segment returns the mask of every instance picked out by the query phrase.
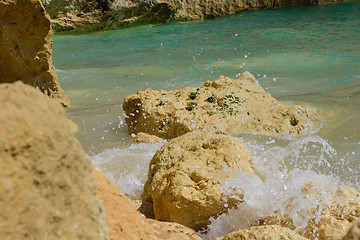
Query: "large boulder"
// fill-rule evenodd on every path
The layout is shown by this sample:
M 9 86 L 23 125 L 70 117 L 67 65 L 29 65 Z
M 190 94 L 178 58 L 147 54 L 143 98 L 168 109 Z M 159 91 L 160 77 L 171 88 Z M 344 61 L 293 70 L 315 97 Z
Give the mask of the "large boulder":
M 242 230 L 230 233 L 223 237 L 216 238 L 215 240 L 261 240 L 305 240 L 307 239 L 301 236 L 297 233 L 287 228 L 276 225 L 267 225 L 265 226 L 257 226 Z
M 322 121 L 314 108 L 299 105 L 287 106 L 279 102 L 265 91 L 256 80 L 254 76 L 248 72 L 240 74 L 239 80 L 235 80 L 221 76 L 217 81 L 207 81 L 201 88 L 192 88 L 188 87 L 178 91 L 168 91 L 147 89 L 126 97 L 123 104 L 123 108 L 127 115 L 126 121 L 130 133 L 144 132 L 161 138 L 170 139 L 192 131 L 206 131 L 225 134 L 233 134 L 246 133 L 268 135 L 286 134 L 295 135 L 318 130 L 322 125 Z
M 90 161 L 73 135 L 65 115 L 65 111 L 61 105 L 37 91 L 36 89 L 21 82 L 10 84 L 0 84 L 0 184 L 0 238 L 5 240 L 16 239 L 35 239 L 39 240 L 58 239 L 80 239 L 107 240 L 112 238 L 106 227 L 103 215 L 103 208 L 96 196 L 96 188 Z
M 53 34 L 50 25 L 50 19 L 39 0 L 0 0 L 0 83 L 12 83 L 19 80 L 38 89 L 48 96 L 54 98 L 65 106 L 69 106 L 70 102 L 60 86 L 57 77 L 56 71 L 52 63 L 52 38 Z
M 115 183 L 111 182 L 100 168 L 93 166 L 93 169 L 97 184 L 97 195 L 103 200 L 104 208 L 105 208 L 106 222 L 113 232 L 113 235 L 116 240 L 160 239 L 167 240 L 175 240 L 179 239 L 184 240 L 202 240 L 193 230 L 176 223 L 171 223 L 161 222 L 143 217 L 135 208 L 132 203 L 122 192 Z
M 199 132 L 192 132 L 168 141 L 161 149 L 157 151 L 150 164 L 148 179 L 144 187 L 144 191 L 142 196 L 143 201 L 152 202 L 156 220 L 176 222 L 197 230 L 206 226 L 210 223 L 209 218 L 225 212 L 230 208 L 234 207 L 241 202 L 242 192 L 238 191 L 234 192 L 237 197 L 229 197 L 230 194 L 226 194 L 221 191 L 222 186 L 218 180 L 223 180 L 230 179 L 234 170 L 241 168 L 244 172 L 251 174 L 255 174 L 252 163 L 252 157 L 249 150 L 238 140 L 232 137 L 223 135 L 214 135 L 209 133 Z

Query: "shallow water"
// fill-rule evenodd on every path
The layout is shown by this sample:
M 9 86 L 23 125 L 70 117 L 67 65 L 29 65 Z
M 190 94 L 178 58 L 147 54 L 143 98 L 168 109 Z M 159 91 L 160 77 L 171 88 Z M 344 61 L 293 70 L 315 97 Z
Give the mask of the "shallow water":
M 128 29 L 73 36 L 55 36 L 53 58 L 62 86 L 72 101 L 73 107 L 67 111 L 67 116 L 79 126 L 78 138 L 94 163 L 104 168 L 108 175 L 127 193 L 135 198 L 139 198 L 146 177 L 148 164 L 152 156 L 162 144 L 133 144 L 131 136 L 127 132 L 122 104 L 125 96 L 147 88 L 171 90 L 189 86 L 200 86 L 207 80 L 216 80 L 220 74 L 236 79 L 237 74 L 246 70 L 252 72 L 261 84 L 272 96 L 284 102 L 310 105 L 318 109 L 326 119 L 326 126 L 316 134 L 297 137 L 266 137 L 246 135 L 239 136 L 250 148 L 254 156 L 256 167 L 267 176 L 263 190 L 273 186 L 277 193 L 288 198 L 294 197 L 303 184 L 315 179 L 326 185 L 348 184 L 360 189 L 360 63 L 360 2 L 330 6 L 302 7 L 264 11 L 249 11 L 209 21 L 204 21 L 140 26 Z M 205 238 L 210 238 L 229 231 L 219 223 L 214 222 Z M 262 196 L 248 195 L 253 202 Z M 263 206 L 255 211 L 265 211 L 270 206 Z M 290 187 L 295 193 L 284 190 L 284 186 Z M 246 227 L 246 223 L 239 223 L 236 228 Z M 306 205 L 311 203 L 301 202 Z

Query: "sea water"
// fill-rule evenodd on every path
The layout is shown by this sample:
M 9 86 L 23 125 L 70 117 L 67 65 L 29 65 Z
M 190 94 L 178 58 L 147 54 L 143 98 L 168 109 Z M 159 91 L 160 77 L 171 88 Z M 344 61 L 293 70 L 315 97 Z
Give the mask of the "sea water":
M 360 189 L 360 17 L 360 2 L 327 6 L 303 7 L 261 11 L 247 11 L 213 20 L 145 25 L 125 29 L 81 35 L 54 36 L 53 60 L 62 86 L 72 101 L 72 108 L 67 110 L 67 117 L 76 123 L 80 130 L 76 135 L 93 162 L 103 168 L 107 174 L 126 193 L 133 198 L 139 198 L 147 177 L 148 165 L 153 155 L 165 143 L 149 144 L 134 144 L 132 136 L 128 134 L 122 105 L 124 97 L 146 88 L 172 90 L 189 86 L 198 88 L 207 80 L 215 80 L 221 75 L 236 79 L 239 73 L 246 71 L 253 73 L 264 89 L 277 99 L 287 104 L 304 104 L 317 108 L 326 120 L 325 125 L 319 132 L 301 136 L 285 136 L 267 137 L 242 134 L 238 136 L 251 150 L 256 168 L 263 178 L 255 177 L 240 173 L 230 182 L 224 182 L 224 190 L 240 186 L 245 192 L 245 204 L 216 218 L 201 235 L 205 240 L 220 236 L 232 231 L 249 227 L 256 219 L 269 215 L 275 210 L 284 211 L 292 218 L 299 231 L 307 222 L 306 211 L 322 204 L 326 198 L 325 189 L 333 189 L 340 185 L 349 185 Z M 315 201 L 301 197 L 301 190 L 308 182 L 318 182 L 324 191 L 324 197 Z

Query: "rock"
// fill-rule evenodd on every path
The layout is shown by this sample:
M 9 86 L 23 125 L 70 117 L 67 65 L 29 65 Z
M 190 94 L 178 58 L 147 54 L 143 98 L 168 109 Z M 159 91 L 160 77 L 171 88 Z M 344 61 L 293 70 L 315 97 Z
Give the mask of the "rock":
M 19 82 L 11 84 L 0 84 L 0 160 L 0 233 L 1 239 L 7 240 L 14 239 L 35 239 L 39 240 L 58 239 L 78 239 L 109 240 L 113 238 L 105 226 L 102 205 L 96 196 L 96 188 L 90 161 L 73 135 L 67 121 L 63 107 L 58 103 L 48 98 L 32 87 Z
M 126 121 L 130 133 L 135 133 L 143 132 L 166 139 L 170 139 L 192 131 L 202 131 L 226 134 L 233 134 L 246 133 L 268 135 L 288 134 L 293 135 L 301 134 L 318 130 L 323 123 L 315 109 L 305 106 L 287 106 L 279 102 L 264 90 L 249 72 L 243 72 L 237 81 L 221 76 L 217 81 L 207 81 L 201 88 L 192 88 L 188 87 L 177 91 L 160 91 L 148 89 L 126 97 L 123 104 L 123 108 L 127 115 Z
M 55 32 L 65 31 L 69 31 L 86 24 L 92 24 L 99 23 L 103 12 L 103 6 L 100 1 L 96 0 L 41 0 L 51 18 L 51 23 L 53 28 Z
M 355 223 L 356 219 L 360 217 L 360 192 L 356 189 L 352 187 L 340 186 L 334 195 L 331 200 L 331 204 L 324 204 L 322 212 L 322 216 L 319 223 L 313 227 L 314 229 L 318 228 L 315 235 L 318 235 L 318 239 L 329 240 L 334 240 L 341 239 L 347 232 L 351 226 Z M 310 234 L 309 238 L 313 237 Z
M 308 218 L 308 224 L 304 229 L 300 229 L 300 234 L 309 239 L 328 240 L 341 240 L 351 226 L 360 216 L 360 195 L 359 191 L 352 187 L 340 186 L 332 195 L 327 203 L 322 204 L 315 212 L 310 212 Z M 291 219 L 287 216 L 283 214 L 278 215 L 278 216 L 266 218 L 262 224 L 278 224 L 291 229 L 296 229 Z M 303 193 L 307 196 L 313 199 L 318 198 L 318 194 L 312 184 L 309 184 Z
M 345 236 L 344 236 L 343 240 L 360 240 L 360 218 L 358 218 L 353 225 L 349 230 Z
M 276 225 L 267 225 L 265 226 L 258 226 L 243 230 L 230 233 L 223 237 L 216 238 L 215 240 L 261 240 L 306 240 L 306 239 L 295 232 L 287 228 Z
M 201 238 L 196 235 L 195 231 L 175 223 L 171 223 L 159 222 L 151 219 L 147 219 L 141 215 L 135 208 L 132 203 L 121 191 L 115 183 L 111 182 L 100 168 L 93 166 L 93 169 L 97 184 L 97 193 L 100 199 L 102 199 L 104 205 L 106 218 L 106 222 L 113 232 L 114 238 L 119 240 L 158 239 L 168 239 L 201 240 Z
M 241 168 L 245 173 L 254 174 L 252 163 L 252 157 L 249 150 L 238 140 L 233 137 L 200 132 L 191 132 L 167 142 L 161 149 L 157 151 L 150 164 L 149 169 L 149 173 L 142 197 L 143 201 L 152 202 L 156 220 L 176 222 L 196 230 L 204 227 L 210 223 L 209 218 L 225 212 L 239 203 L 243 195 L 239 192 L 233 192 L 238 197 L 228 197 L 229 194 L 221 193 L 221 185 L 218 180 L 225 180 L 231 178 L 233 170 Z
M 52 63 L 52 31 L 50 25 L 50 19 L 39 0 L 0 0 L 0 83 L 12 83 L 19 80 L 38 89 L 46 95 L 52 97 L 65 106 L 70 106 L 70 101 L 61 88 L 58 81 L 56 71 Z
M 137 23 L 162 23 L 170 21 L 183 21 L 205 19 L 209 19 L 246 10 L 272 9 L 291 6 L 308 5 L 321 5 L 340 2 L 344 0 L 322 0 L 318 1 L 314 0 L 277 0 L 273 1 L 267 0 L 243 1 L 217 0 L 209 0 L 205 1 L 194 0 L 190 1 L 176 0 L 94 0 L 87 1 L 83 0 L 42 0 L 42 1 L 53 20 L 53 26 L 58 31 L 68 31 L 78 27 L 75 31 L 79 32 L 114 29 Z M 87 24 L 93 24 L 93 26 L 83 26 Z
M 76 124 L 72 121 L 68 119 L 67 118 L 68 123 L 73 134 L 77 132 L 79 129 L 80 128 L 76 125 L 78 124 Z
M 156 136 L 147 134 L 142 132 L 141 132 L 139 133 L 138 133 L 134 139 L 135 142 L 138 143 L 155 143 L 163 141 L 164 140 Z

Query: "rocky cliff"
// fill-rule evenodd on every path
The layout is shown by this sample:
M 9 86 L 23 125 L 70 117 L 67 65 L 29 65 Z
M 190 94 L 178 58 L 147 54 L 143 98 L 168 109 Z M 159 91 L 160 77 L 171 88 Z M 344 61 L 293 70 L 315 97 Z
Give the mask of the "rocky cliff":
M 66 106 L 70 106 L 70 101 L 61 88 L 58 81 L 56 71 L 52 63 L 52 31 L 50 25 L 50 19 L 39 0 L 0 0 L 0 83 L 11 83 L 20 80 L 25 83 L 32 86 Z
M 290 6 L 311 5 L 321 5 L 340 2 L 344 0 L 257 0 L 253 1 L 243 0 L 236 1 L 232 0 L 133 0 L 94 0 L 90 1 L 80 0 L 42 0 L 47 10 L 52 17 L 53 26 L 56 31 L 65 31 L 72 30 L 79 27 L 79 32 L 94 31 L 104 29 L 114 29 L 132 24 L 141 23 L 163 23 L 169 21 L 184 21 L 204 19 L 209 19 L 246 10 L 272 9 Z M 87 24 L 93 24 L 90 26 L 80 27 Z

